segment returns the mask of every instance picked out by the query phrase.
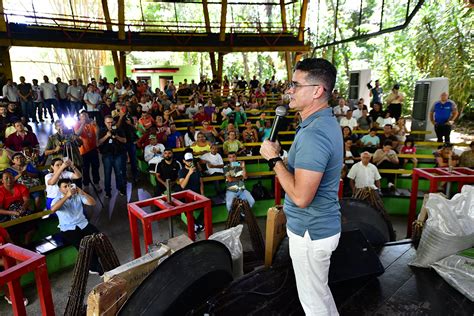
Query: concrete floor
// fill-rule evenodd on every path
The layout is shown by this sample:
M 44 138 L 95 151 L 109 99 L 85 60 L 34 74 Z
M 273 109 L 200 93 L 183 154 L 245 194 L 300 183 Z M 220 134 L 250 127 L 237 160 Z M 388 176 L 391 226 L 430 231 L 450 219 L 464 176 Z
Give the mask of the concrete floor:
M 130 202 L 151 198 L 152 189 L 148 182 L 148 178 L 144 176 L 136 185 L 127 184 L 127 196 L 121 197 L 113 187 L 112 196 L 110 200 L 105 199 L 104 193 L 98 195 L 104 204 L 103 208 L 98 201 L 97 206 L 86 209 L 90 220 L 97 228 L 108 236 L 121 263 L 125 263 L 133 259 L 128 217 L 126 205 Z M 57 315 L 62 315 L 65 309 L 71 284 L 73 268 L 50 276 L 54 304 Z M 24 293 L 30 302 L 26 309 L 29 315 L 41 315 L 40 304 L 37 296 L 35 284 L 24 288 Z M 153 237 L 155 242 L 169 239 L 168 224 L 167 220 L 153 224 Z M 397 239 L 403 239 L 406 231 L 406 217 L 396 217 L 391 219 L 397 234 Z M 44 123 L 37 126 L 36 131 L 42 148 L 46 145 L 47 137 L 51 132 L 51 124 Z M 175 236 L 186 233 L 186 228 L 183 222 L 178 218 L 174 218 L 174 228 Z M 87 283 L 86 298 L 91 289 L 102 281 L 98 275 L 90 275 Z M 7 304 L 5 300 L 0 299 L 0 315 L 12 315 L 11 306 Z M 241 238 L 244 250 L 250 250 L 251 246 L 248 231 L 244 228 Z M 258 222 L 263 235 L 265 237 L 265 218 L 259 218 Z M 221 223 L 214 226 L 214 233 L 224 229 L 225 224 Z M 85 189 L 95 197 L 97 197 L 91 189 Z M 200 233 L 197 239 L 204 238 L 204 233 Z

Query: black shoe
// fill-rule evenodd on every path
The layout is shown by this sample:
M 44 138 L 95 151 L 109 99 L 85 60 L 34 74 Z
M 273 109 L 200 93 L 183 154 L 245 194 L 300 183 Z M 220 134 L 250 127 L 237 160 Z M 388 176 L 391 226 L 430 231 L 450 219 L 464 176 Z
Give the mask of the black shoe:
M 200 224 L 196 224 L 194 225 L 195 227 L 195 233 L 198 233 L 204 230 L 204 226 Z
M 105 198 L 110 199 L 111 198 L 111 194 L 110 193 L 106 193 L 105 196 Z
M 119 193 L 121 196 L 125 196 L 126 195 L 126 191 L 119 191 Z

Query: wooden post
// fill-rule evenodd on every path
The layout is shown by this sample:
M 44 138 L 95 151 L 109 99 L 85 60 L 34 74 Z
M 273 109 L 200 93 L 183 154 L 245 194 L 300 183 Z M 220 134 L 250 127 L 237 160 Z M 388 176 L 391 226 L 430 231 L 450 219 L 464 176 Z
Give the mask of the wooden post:
M 208 8 L 207 4 L 207 0 L 202 0 L 203 8 L 204 19 L 205 23 L 206 31 L 207 33 L 211 33 L 212 32 L 210 26 L 210 21 Z
M 126 77 L 126 53 L 122 51 L 120 51 L 120 64 L 119 81 L 123 83 Z
M 300 22 L 299 30 L 298 35 L 298 39 L 300 42 L 304 41 L 304 32 L 305 24 L 307 13 L 308 4 L 309 0 L 303 0 L 301 9 Z
M 227 0 L 222 0 L 221 11 L 221 15 L 220 32 L 219 39 L 221 42 L 225 41 L 226 33 L 225 35 L 226 23 L 227 5 Z
M 13 79 L 12 76 L 11 59 L 10 61 L 9 48 L 11 47 L 5 46 L 1 46 L 0 49 L 0 83 L 2 86 L 7 83 L 6 82 L 7 79 Z
M 0 0 L 0 32 L 6 33 L 7 32 L 7 28 L 5 19 L 3 3 L 3 0 Z
M 119 29 L 118 34 L 119 40 L 125 40 L 125 17 L 124 0 L 118 0 L 118 20 L 119 26 L 118 24 Z
M 111 21 L 107 0 L 102 0 L 102 7 L 106 23 L 106 27 L 108 31 L 112 31 L 112 26 Z M 115 72 L 115 75 L 117 78 L 120 77 L 120 63 L 117 51 L 111 51 Z
M 213 52 L 209 52 L 210 62 L 212 75 L 213 77 L 217 76 L 217 71 L 216 62 L 215 53 Z
M 217 77 L 220 82 L 222 82 L 223 66 L 223 59 L 225 54 L 223 53 L 218 53 L 217 73 Z

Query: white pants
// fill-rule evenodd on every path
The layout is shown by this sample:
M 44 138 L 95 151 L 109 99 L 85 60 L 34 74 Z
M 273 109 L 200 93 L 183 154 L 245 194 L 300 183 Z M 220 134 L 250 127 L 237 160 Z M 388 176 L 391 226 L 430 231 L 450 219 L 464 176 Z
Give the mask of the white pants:
M 298 296 L 306 315 L 339 315 L 331 292 L 328 285 L 328 277 L 331 255 L 338 245 L 340 233 L 327 238 L 312 241 L 307 230 L 303 237 L 299 236 L 286 229 L 289 239 L 289 248 L 295 274 Z

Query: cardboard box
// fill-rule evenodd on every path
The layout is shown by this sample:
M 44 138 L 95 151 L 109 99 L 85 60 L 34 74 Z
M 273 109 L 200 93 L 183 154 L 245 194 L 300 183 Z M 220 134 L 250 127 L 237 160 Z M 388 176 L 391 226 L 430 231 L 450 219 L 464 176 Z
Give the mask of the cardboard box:
M 90 293 L 87 300 L 87 316 L 111 316 L 116 315 L 126 301 L 128 296 L 126 289 L 126 280 L 116 275 L 107 282 L 103 282 L 94 287 Z
M 165 245 L 161 245 L 161 247 L 155 251 L 146 254 L 141 257 L 120 266 L 110 271 L 104 272 L 104 282 L 107 282 L 116 276 L 123 278 L 126 282 L 127 299 L 148 275 L 164 260 L 171 254 L 171 249 Z

